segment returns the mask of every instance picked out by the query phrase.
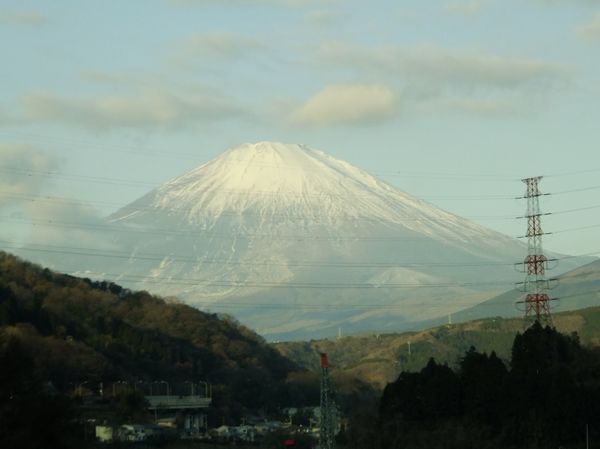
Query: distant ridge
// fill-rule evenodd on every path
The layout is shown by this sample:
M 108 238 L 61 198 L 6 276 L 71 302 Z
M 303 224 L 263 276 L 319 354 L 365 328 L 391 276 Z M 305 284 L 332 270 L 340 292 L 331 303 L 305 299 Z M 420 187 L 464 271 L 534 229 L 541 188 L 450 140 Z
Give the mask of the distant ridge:
M 300 366 L 314 370 L 318 367 L 313 355 L 316 351 L 326 352 L 337 361 L 337 368 L 347 375 L 356 377 L 380 390 L 389 382 L 395 381 L 401 371 L 418 372 L 426 365 L 432 356 L 439 363 L 445 363 L 455 368 L 467 350 L 474 346 L 479 352 L 495 352 L 502 360 L 510 361 L 512 345 L 516 334 L 525 330 L 523 318 L 502 318 L 494 317 L 469 321 L 450 325 L 444 324 L 419 331 L 402 333 L 387 333 L 350 336 L 339 339 L 316 339 L 309 342 L 283 342 L 272 344 L 281 354 L 292 360 Z M 554 323 L 558 331 L 568 335 L 576 332 L 584 345 L 597 348 L 600 342 L 600 305 L 574 311 L 555 313 Z
M 598 306 L 600 305 L 600 260 L 596 260 L 559 276 L 555 288 L 549 292 L 552 299 L 550 305 L 552 314 L 556 313 Z M 516 301 L 523 299 L 523 293 L 517 290 L 511 290 L 455 314 L 453 318 L 457 322 L 496 316 L 506 318 L 523 316 L 523 311 L 517 308 Z M 428 323 L 428 325 L 441 324 L 441 320 L 435 320 Z

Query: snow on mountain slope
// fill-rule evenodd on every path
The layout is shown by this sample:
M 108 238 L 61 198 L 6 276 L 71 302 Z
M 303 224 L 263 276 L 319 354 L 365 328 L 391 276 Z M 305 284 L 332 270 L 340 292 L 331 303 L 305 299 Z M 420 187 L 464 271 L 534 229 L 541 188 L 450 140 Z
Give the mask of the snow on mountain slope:
M 126 264 L 102 267 L 104 272 L 119 272 L 121 283 L 178 298 L 204 309 L 229 312 L 270 338 L 310 337 L 330 334 L 340 326 L 347 330 L 391 330 L 411 327 L 414 323 L 463 309 L 509 287 L 508 283 L 519 278 L 511 265 L 525 254 L 524 246 L 514 240 L 435 207 L 398 190 L 350 164 L 301 145 L 261 142 L 232 148 L 219 157 L 155 189 L 109 217 L 120 231 L 113 242 L 132 254 Z
M 485 238 L 493 233 L 473 223 L 443 211 L 400 191 L 343 161 L 300 145 L 260 142 L 231 149 L 221 156 L 167 183 L 113 215 L 114 220 L 136 221 L 143 217 L 148 208 L 172 215 L 176 212 L 186 225 L 211 227 L 215 218 L 225 214 L 254 214 L 261 218 L 277 218 L 276 223 L 306 224 L 317 223 L 336 226 L 341 221 L 364 219 L 382 223 L 398 225 L 413 231 L 439 239 L 460 239 L 475 234 Z

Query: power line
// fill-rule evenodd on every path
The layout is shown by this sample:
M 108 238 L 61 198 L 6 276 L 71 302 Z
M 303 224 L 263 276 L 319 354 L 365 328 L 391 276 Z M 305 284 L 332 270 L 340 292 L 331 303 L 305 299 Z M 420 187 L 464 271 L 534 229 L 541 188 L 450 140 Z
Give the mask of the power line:
M 559 195 L 571 193 L 576 193 L 586 191 L 596 190 L 600 189 L 600 185 L 596 185 L 592 186 L 581 188 L 572 189 L 554 192 L 550 193 L 552 195 Z
M 545 178 L 552 178 L 570 176 L 585 174 L 592 173 L 596 173 L 600 172 L 600 168 L 596 168 L 598 169 L 591 169 L 575 171 L 568 172 L 556 173 L 548 175 L 544 175 Z
M 81 205 L 83 201 L 73 200 L 68 198 L 40 195 L 14 194 L 8 191 L 0 191 L 0 197 L 32 202 L 54 203 Z M 133 211 L 156 211 L 157 208 L 150 206 L 143 207 L 137 206 L 127 206 L 121 207 L 121 203 L 114 202 L 93 200 L 94 201 L 85 201 L 85 204 L 94 204 L 106 206 L 113 206 L 120 207 L 119 212 Z M 321 214 L 302 214 L 278 213 L 274 212 L 269 216 L 278 217 L 306 219 L 318 218 Z M 253 212 L 245 210 L 241 212 L 231 212 L 223 211 L 213 217 L 230 216 L 234 217 L 249 216 L 263 216 L 262 212 Z M 500 216 L 483 216 L 459 217 L 464 219 L 497 221 L 506 220 L 513 220 L 515 217 L 508 215 Z M 378 221 L 364 217 L 359 217 L 347 214 L 327 214 L 327 218 L 345 218 L 354 221 L 358 220 L 365 221 Z M 159 211 L 184 212 L 190 212 L 197 209 L 189 207 L 161 207 Z M 411 217 L 402 217 L 402 221 L 423 221 L 423 218 Z M 438 220 L 446 220 L 451 221 L 455 220 L 454 214 L 446 213 L 452 217 L 439 217 Z
M 144 148 L 110 144 L 94 142 L 77 139 L 67 139 L 59 137 L 29 133 L 11 133 L 14 135 L 23 136 L 30 139 L 33 138 L 46 144 L 50 141 L 60 144 L 62 150 L 79 151 L 84 147 L 105 151 L 121 153 L 137 154 L 143 156 L 148 156 L 169 158 L 190 159 L 197 159 L 199 155 L 192 153 L 180 153 L 160 150 L 155 148 Z M 1 134 L 7 134 L 5 131 Z
M 85 202 L 69 198 L 46 195 L 18 194 L 4 190 L 0 190 L 0 197 L 5 198 L 32 202 L 59 203 L 80 205 Z M 515 218 L 511 215 L 484 215 L 482 216 L 461 216 L 461 218 L 476 220 L 512 220 Z M 548 215 L 558 215 L 588 210 L 599 209 L 600 203 L 594 205 L 556 211 L 548 213 Z M 128 206 L 122 206 L 121 202 L 94 200 L 86 200 L 85 204 L 109 206 L 114 206 L 120 210 L 128 210 Z M 231 212 L 232 213 L 222 212 L 218 216 L 262 215 L 258 212 L 253 212 L 244 211 L 239 213 Z M 161 207 L 160 211 L 191 211 L 195 208 L 185 207 Z M 299 214 L 298 215 L 283 213 L 273 213 L 272 216 L 307 218 L 307 215 Z M 137 207 L 130 206 L 131 211 L 153 211 L 157 209 L 150 206 L 145 207 L 135 206 Z M 439 199 L 490 199 L 482 197 L 461 198 L 455 197 L 435 197 Z M 354 220 L 361 217 L 338 214 L 333 217 L 350 218 Z M 404 217 L 405 220 L 417 221 L 422 219 L 410 217 Z M 446 218 L 451 221 L 454 218 Z M 314 219 L 314 215 L 310 217 Z
M 596 228 L 600 227 L 600 224 L 594 224 L 592 225 L 570 228 L 554 231 L 548 234 L 557 234 L 569 232 L 584 230 Z
M 465 287 L 493 287 L 514 286 L 514 280 L 506 280 L 483 282 L 449 282 L 427 283 L 352 283 L 330 282 L 326 283 L 318 282 L 288 282 L 246 281 L 231 281 L 185 277 L 167 276 L 160 277 L 156 276 L 101 272 L 103 273 L 85 272 L 85 276 L 101 279 L 112 279 L 116 282 L 127 282 L 147 284 L 174 285 L 180 286 L 185 285 L 208 288 L 213 287 L 242 288 L 278 288 L 301 289 L 346 289 L 357 290 L 370 289 L 375 290 L 398 289 L 419 289 Z M 581 274 L 571 275 L 570 278 L 588 275 L 582 272 Z
M 197 159 L 202 155 L 197 153 L 187 153 L 175 152 L 161 148 L 151 148 L 139 146 L 117 145 L 110 143 L 100 143 L 93 141 L 78 139 L 69 139 L 62 137 L 34 133 L 12 132 L 1 131 L 1 134 L 21 138 L 33 139 L 46 143 L 50 141 L 61 144 L 61 149 L 77 151 L 85 147 L 104 151 L 134 154 L 142 156 L 162 157 L 172 159 Z M 520 180 L 523 176 L 518 174 L 502 175 L 497 173 L 465 172 L 444 172 L 413 170 L 363 170 L 366 172 L 377 175 L 389 176 L 420 177 L 431 179 L 460 179 L 471 178 L 480 181 L 490 180 L 496 182 L 500 181 L 513 182 Z M 600 172 L 600 168 L 583 170 L 559 172 L 544 175 L 545 178 L 555 178 Z M 199 153 L 206 153 L 209 151 L 202 151 Z M 215 158 L 205 162 L 209 162 Z
M 53 171 L 37 170 L 26 169 L 15 167 L 0 166 L 0 172 L 19 174 L 27 176 L 37 175 L 47 177 L 63 178 L 69 180 L 106 184 L 121 185 L 130 185 L 151 186 L 155 187 L 156 183 L 140 181 L 136 181 L 129 179 L 124 179 L 100 177 L 84 175 L 76 175 L 57 172 Z
M 463 287 L 496 286 L 514 285 L 513 281 L 467 282 L 456 282 L 434 283 L 390 283 L 386 284 L 356 283 L 331 283 L 309 282 L 290 282 L 218 281 L 209 279 L 169 277 L 152 277 L 141 275 L 114 273 L 98 273 L 86 272 L 86 275 L 105 279 L 110 277 L 118 282 L 124 281 L 137 282 L 146 284 L 189 285 L 200 287 L 256 288 L 280 288 L 303 289 L 371 289 L 375 290 L 396 289 L 417 289 Z
M 484 301 L 479 303 L 475 302 L 451 302 L 444 305 L 434 302 L 407 303 L 400 301 L 394 304 L 355 304 L 351 303 L 331 304 L 321 304 L 291 303 L 289 304 L 277 303 L 231 302 L 227 301 L 211 302 L 207 301 L 195 301 L 189 305 L 205 308 L 209 310 L 214 309 L 221 309 L 228 310 L 237 308 L 276 309 L 292 310 L 296 311 L 300 309 L 321 311 L 354 309 L 366 311 L 379 310 L 390 310 L 399 309 L 403 310 L 412 309 L 441 309 L 448 310 L 451 306 L 468 307 L 492 307 L 496 308 L 505 306 L 509 309 L 512 305 L 500 303 Z M 592 294 L 599 295 L 600 291 L 595 290 L 566 296 L 557 297 L 556 300 L 568 299 L 574 297 L 590 295 Z M 461 312 L 467 310 L 462 308 Z
M 492 302 L 484 302 L 478 303 L 453 301 L 446 305 L 442 305 L 438 302 L 421 302 L 417 304 L 401 301 L 394 303 L 364 303 L 354 304 L 350 303 L 328 304 L 321 302 L 317 304 L 303 303 L 286 303 L 235 301 L 194 301 L 193 305 L 198 306 L 202 305 L 212 308 L 232 308 L 236 307 L 286 309 L 297 310 L 298 308 L 320 310 L 353 308 L 366 310 L 404 308 L 442 308 L 447 309 L 448 306 L 484 306 L 495 307 L 502 305 Z M 233 283 L 215 282 L 203 286 L 207 287 L 272 288 L 274 287 L 283 288 L 353 289 L 359 289 L 370 288 L 374 289 L 389 288 L 436 288 L 461 287 L 483 285 L 482 283 L 459 283 L 453 284 L 445 283 L 422 285 L 424 284 L 392 284 L 382 287 L 369 284 L 334 284 L 330 283 L 324 284 L 309 283 L 305 284 L 293 283 Z M 123 276 L 102 272 L 101 277 L 120 277 L 117 282 L 124 281 L 181 285 L 185 284 L 198 285 L 199 280 L 183 279 L 177 282 L 172 282 L 180 278 L 155 278 L 148 280 L 144 276 L 128 275 Z M 593 290 L 559 297 L 555 299 L 565 299 L 592 294 L 600 294 L 600 290 Z M 495 283 L 487 283 L 484 285 L 512 285 L 512 282 L 497 282 Z M 585 272 L 571 277 L 588 275 Z M 89 275 L 94 276 L 94 274 L 87 273 Z
M 77 151 L 86 147 L 105 151 L 135 154 L 146 156 L 185 159 L 197 159 L 200 155 L 193 153 L 180 153 L 154 148 L 146 148 L 108 144 L 94 142 L 77 139 L 78 140 L 71 139 L 59 138 L 52 136 L 29 133 L 11 133 L 14 135 L 23 136 L 27 138 L 32 138 L 45 143 L 52 141 L 60 143 L 62 149 Z M 488 174 L 477 173 L 437 172 L 425 172 L 417 170 L 363 170 L 373 175 L 412 177 L 421 177 L 443 179 L 458 179 L 471 178 L 481 180 L 487 180 L 513 182 L 519 178 L 517 175 L 509 176 L 490 173 Z M 73 146 L 73 148 L 65 147 L 64 144 Z M 281 164 L 280 166 L 290 166 Z
M 117 223 L 99 224 L 68 222 L 63 222 L 52 220 L 28 219 L 5 216 L 0 218 L 5 221 L 29 224 L 33 226 L 44 226 L 74 229 L 85 229 L 103 232 L 122 232 L 127 233 L 165 235 L 188 237 L 202 237 L 223 239 L 240 238 L 251 238 L 290 241 L 334 241 L 338 242 L 369 241 L 375 242 L 380 241 L 419 241 L 423 238 L 379 237 L 356 236 L 350 237 L 329 236 L 305 234 L 287 235 L 240 233 L 231 233 L 209 232 L 199 229 L 184 231 L 177 231 L 172 229 L 158 228 L 144 228 Z M 556 234 L 576 231 L 600 227 L 600 223 L 587 226 L 558 230 L 548 234 Z M 415 219 L 414 222 L 427 222 L 427 219 Z
M 594 205 L 590 206 L 582 207 L 577 208 L 562 210 L 551 212 L 551 215 L 556 215 L 565 214 L 569 213 L 582 211 L 587 210 L 597 209 L 600 208 L 600 205 Z
M 100 177 L 83 175 L 76 175 L 52 171 L 24 169 L 19 167 L 0 166 L 0 172 L 19 174 L 27 176 L 36 175 L 46 177 L 62 178 L 67 180 L 105 184 L 139 186 L 157 187 L 157 183 L 145 181 L 138 181 L 129 179 Z M 283 196 L 316 197 L 330 197 L 334 198 L 339 197 L 344 198 L 349 197 L 356 198 L 365 197 L 370 198 L 370 195 L 350 195 L 321 192 L 316 193 L 304 192 L 264 191 L 241 189 L 219 189 L 220 192 L 225 192 L 230 194 L 251 195 Z M 410 195 L 415 201 L 438 200 L 487 200 L 491 199 L 504 200 L 513 200 L 514 197 L 503 195 L 472 195 L 429 197 L 418 198 Z M 166 182 L 171 183 L 182 177 L 180 176 Z M 400 194 L 404 193 L 395 187 Z
M 153 182 L 119 178 L 100 177 L 94 176 L 63 173 L 55 171 L 24 169 L 20 167 L 0 166 L 0 172 L 19 174 L 26 176 L 37 175 L 47 177 L 63 178 L 67 180 L 118 185 L 144 186 L 153 187 L 157 187 L 157 183 Z M 414 198 L 417 200 L 487 200 L 493 199 L 500 200 L 514 200 L 515 196 L 501 195 L 458 195 L 454 196 L 444 195 L 432 197 L 424 197 Z M 243 189 L 220 189 L 229 193 L 243 192 L 247 194 L 257 195 L 261 194 L 268 195 L 294 194 L 304 196 L 309 195 L 319 196 L 344 197 L 344 195 L 335 194 L 319 193 L 315 194 L 307 193 L 264 191 L 251 191 Z M 600 185 L 594 185 L 591 186 L 548 193 L 551 195 L 562 195 L 570 193 L 575 193 L 600 189 Z M 176 180 L 186 174 L 174 178 L 170 181 Z
M 577 293 L 563 296 L 559 296 L 555 298 L 557 300 L 566 299 L 583 296 L 595 294 L 593 295 L 600 295 L 600 289 L 596 289 L 598 290 L 594 290 L 582 292 Z
M 176 256 L 170 254 L 166 255 L 147 253 L 137 253 L 132 254 L 112 252 L 97 248 L 82 248 L 53 245 L 17 246 L 8 241 L 0 240 L 4 248 L 9 249 L 37 252 L 75 255 L 132 260 L 141 260 L 162 261 L 166 259 L 173 262 L 188 262 L 212 264 L 235 265 L 266 266 L 311 267 L 356 268 L 409 268 L 424 267 L 428 268 L 445 267 L 515 266 L 513 263 L 496 262 L 466 263 L 405 263 L 383 262 L 352 262 L 340 263 L 304 261 L 292 261 L 277 263 L 259 260 L 249 262 Z M 572 258 L 572 256 L 556 259 L 559 260 Z
M 3 216 L 3 220 L 40 226 L 59 227 L 73 229 L 86 229 L 95 230 L 103 232 L 120 232 L 140 234 L 151 234 L 177 236 L 196 238 L 200 237 L 224 239 L 241 238 L 251 238 L 290 241 L 304 241 L 308 240 L 317 242 L 322 241 L 348 242 L 363 241 L 381 242 L 400 241 L 406 242 L 423 240 L 420 238 L 380 237 L 355 236 L 351 237 L 328 236 L 307 234 L 287 235 L 243 233 L 230 233 L 208 232 L 201 230 L 177 231 L 170 229 L 161 228 L 151 229 L 119 224 L 98 224 L 65 222 L 61 222 L 52 220 L 30 219 L 26 219 Z
M 466 263 L 444 263 L 422 262 L 403 263 L 395 262 L 340 262 L 296 261 L 292 260 L 278 263 L 271 261 L 256 260 L 252 261 L 235 261 L 223 259 L 188 257 L 179 256 L 172 254 L 142 253 L 130 253 L 109 251 L 98 248 L 72 247 L 55 245 L 40 245 L 18 246 L 9 241 L 0 240 L 5 249 L 42 253 L 75 255 L 81 256 L 133 260 L 163 261 L 167 259 L 171 262 L 246 266 L 269 266 L 339 268 L 350 269 L 358 268 L 362 269 L 367 268 L 476 268 L 485 266 L 512 267 L 514 263 L 496 262 Z M 552 259 L 558 261 L 589 257 L 600 253 L 599 251 L 579 255 L 565 256 Z

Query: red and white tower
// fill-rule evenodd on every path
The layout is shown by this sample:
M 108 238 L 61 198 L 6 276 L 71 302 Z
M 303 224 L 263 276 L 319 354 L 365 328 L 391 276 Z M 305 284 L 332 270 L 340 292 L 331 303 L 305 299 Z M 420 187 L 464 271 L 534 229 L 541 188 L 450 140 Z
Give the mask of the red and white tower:
M 521 283 L 526 296 L 517 304 L 524 304 L 525 320 L 536 320 L 545 325 L 552 325 L 552 321 L 549 302 L 552 301 L 547 292 L 551 287 L 550 282 L 556 279 L 546 279 L 545 275 L 551 261 L 556 259 L 549 259 L 543 254 L 542 243 L 542 236 L 549 233 L 544 233 L 541 226 L 541 217 L 550 213 L 541 213 L 539 202 L 539 197 L 546 194 L 541 193 L 539 189 L 539 181 L 543 178 L 540 176 L 522 179 L 526 185 L 526 195 L 522 198 L 527 199 L 527 214 L 520 218 L 527 218 L 527 232 L 526 236 L 528 244 L 528 253 L 522 265 L 526 276 L 525 281 Z
M 320 422 L 319 449 L 335 449 L 335 406 L 333 398 L 331 381 L 329 374 L 329 363 L 327 354 L 321 352 L 320 356 L 321 374 L 320 414 Z

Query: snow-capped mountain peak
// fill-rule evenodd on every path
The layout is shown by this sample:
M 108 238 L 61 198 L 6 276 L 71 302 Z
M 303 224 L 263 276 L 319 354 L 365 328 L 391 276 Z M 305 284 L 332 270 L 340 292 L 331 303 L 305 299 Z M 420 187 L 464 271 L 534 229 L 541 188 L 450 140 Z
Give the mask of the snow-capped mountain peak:
M 466 231 L 486 237 L 487 230 L 398 190 L 346 162 L 302 145 L 271 142 L 260 142 L 252 144 L 245 144 L 228 150 L 218 157 L 183 175 L 169 181 L 149 194 L 118 212 L 111 218 L 133 220 L 132 211 L 141 219 L 144 211 L 151 210 L 184 216 L 189 224 L 211 226 L 219 216 L 237 214 L 241 216 L 258 213 L 263 217 L 286 215 L 291 219 L 308 220 L 314 223 L 330 224 L 359 219 L 376 221 L 405 227 L 419 233 L 445 238 L 453 238 Z

